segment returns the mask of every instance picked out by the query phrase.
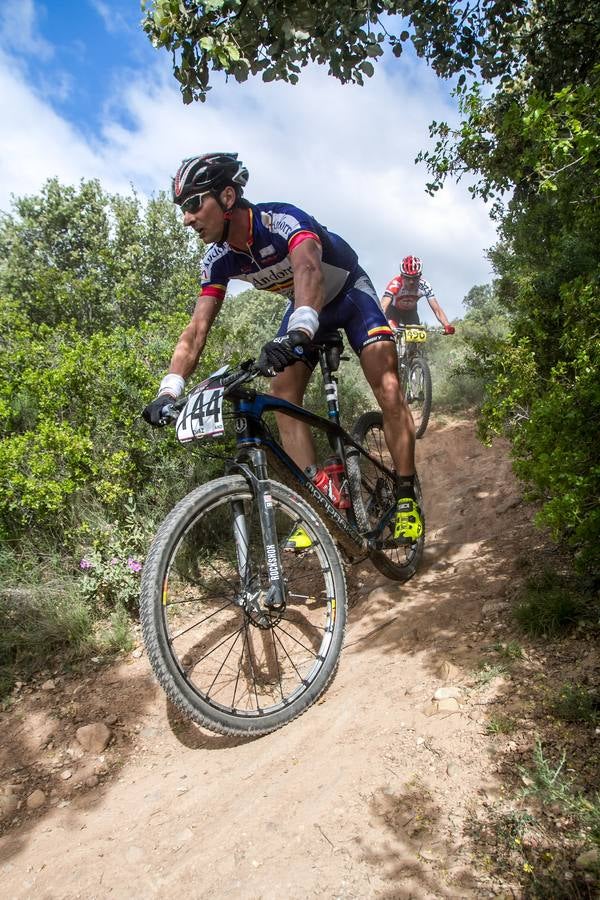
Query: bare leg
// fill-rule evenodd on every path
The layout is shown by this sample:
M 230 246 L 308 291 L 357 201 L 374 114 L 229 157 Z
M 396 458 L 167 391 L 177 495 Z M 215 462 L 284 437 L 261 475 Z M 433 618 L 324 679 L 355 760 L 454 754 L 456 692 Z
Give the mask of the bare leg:
M 302 470 L 316 462 L 316 457 L 310 429 L 306 424 L 284 414 L 276 413 L 276 418 L 283 446 L 286 451 Z M 305 390 L 312 373 L 306 365 L 300 362 L 286 368 L 272 379 L 270 393 L 274 396 L 302 406 Z
M 384 435 L 398 475 L 411 476 L 415 471 L 414 453 L 415 447 L 415 430 L 412 415 L 401 390 L 397 370 L 397 357 L 395 344 L 389 341 L 368 345 L 362 351 L 360 360 L 363 371 L 372 389 L 383 415 Z

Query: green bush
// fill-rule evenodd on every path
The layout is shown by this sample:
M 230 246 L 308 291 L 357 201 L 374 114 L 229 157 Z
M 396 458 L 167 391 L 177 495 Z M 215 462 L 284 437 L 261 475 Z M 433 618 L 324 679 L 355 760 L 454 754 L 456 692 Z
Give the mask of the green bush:
M 593 283 L 578 279 L 561 290 L 563 323 L 556 331 L 554 345 L 550 348 L 535 331 L 519 336 L 523 322 L 508 339 L 487 348 L 487 357 L 480 353 L 481 366 L 488 365 L 488 379 L 480 431 L 486 441 L 492 434 L 504 431 L 512 440 L 516 474 L 529 489 L 529 498 L 541 502 L 538 523 L 549 526 L 554 537 L 571 548 L 580 572 L 591 574 L 600 571 L 600 508 L 597 499 L 600 494 L 600 448 L 596 425 L 600 411 L 600 344 L 597 337 L 600 332 L 600 291 Z M 542 357 L 550 368 L 543 370 Z
M 487 374 L 481 364 L 481 353 L 508 333 L 509 315 L 500 307 L 494 285 L 479 285 L 472 288 L 463 300 L 467 311 L 463 319 L 455 321 L 456 332 L 452 337 L 437 333 L 429 334 L 426 351 L 432 374 L 434 408 L 456 411 L 480 407 L 484 399 Z
M 103 506 L 109 515 L 119 517 L 132 494 L 151 492 L 149 474 L 160 469 L 164 455 L 175 452 L 172 434 L 157 440 L 139 417 L 140 410 L 156 390 L 157 376 L 185 319 L 178 315 L 162 321 L 161 330 L 150 324 L 127 330 L 116 328 L 110 335 L 99 333 L 86 338 L 68 330 L 58 330 L 36 338 L 30 363 L 23 367 L 17 392 L 4 396 L 5 423 L 0 441 L 0 520 L 5 536 L 11 537 L 30 529 L 67 530 L 80 519 L 83 505 Z

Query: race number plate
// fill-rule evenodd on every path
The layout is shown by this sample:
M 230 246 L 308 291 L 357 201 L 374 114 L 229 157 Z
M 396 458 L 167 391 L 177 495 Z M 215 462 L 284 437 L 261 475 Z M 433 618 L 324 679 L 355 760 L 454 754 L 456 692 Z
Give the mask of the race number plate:
M 176 425 L 176 437 L 182 443 L 205 438 L 218 436 L 224 433 L 222 404 L 224 391 L 221 386 L 192 393 L 180 413 Z
M 414 327 L 406 327 L 405 338 L 407 342 L 422 342 L 426 341 L 427 337 L 427 333 L 424 328 Z

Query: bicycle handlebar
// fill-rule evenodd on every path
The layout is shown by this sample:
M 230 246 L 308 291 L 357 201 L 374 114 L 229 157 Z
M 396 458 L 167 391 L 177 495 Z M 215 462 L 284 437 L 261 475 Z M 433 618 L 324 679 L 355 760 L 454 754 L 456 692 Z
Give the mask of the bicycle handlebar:
M 256 359 L 248 359 L 242 363 L 233 371 L 221 377 L 220 383 L 224 390 L 224 397 L 236 388 L 253 380 L 262 374 L 258 369 L 256 365 Z M 166 425 L 170 422 L 176 421 L 181 410 L 184 407 L 189 395 L 185 395 L 164 406 L 162 410 L 161 423 Z M 311 343 L 308 348 L 316 350 L 325 350 L 327 345 L 319 343 Z M 273 371 L 268 377 L 273 377 L 278 373 Z
M 390 326 L 394 332 L 402 332 L 409 328 L 419 328 L 429 333 L 438 334 L 443 334 L 445 333 L 442 327 L 429 326 L 421 324 L 411 324 L 407 325 L 399 322 L 398 324 L 390 322 Z

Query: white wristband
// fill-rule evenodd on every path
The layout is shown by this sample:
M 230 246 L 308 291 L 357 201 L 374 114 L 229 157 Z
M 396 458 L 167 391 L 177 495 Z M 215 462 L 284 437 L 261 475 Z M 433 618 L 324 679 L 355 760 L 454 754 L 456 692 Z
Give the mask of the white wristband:
M 319 327 L 319 317 L 317 311 L 311 307 L 305 305 L 296 308 L 289 318 L 288 325 L 288 333 L 293 330 L 302 330 L 309 334 L 312 340 Z
M 159 387 L 158 395 L 165 393 L 169 393 L 175 400 L 182 394 L 185 384 L 185 380 L 182 376 L 172 373 L 168 373 L 162 380 Z

